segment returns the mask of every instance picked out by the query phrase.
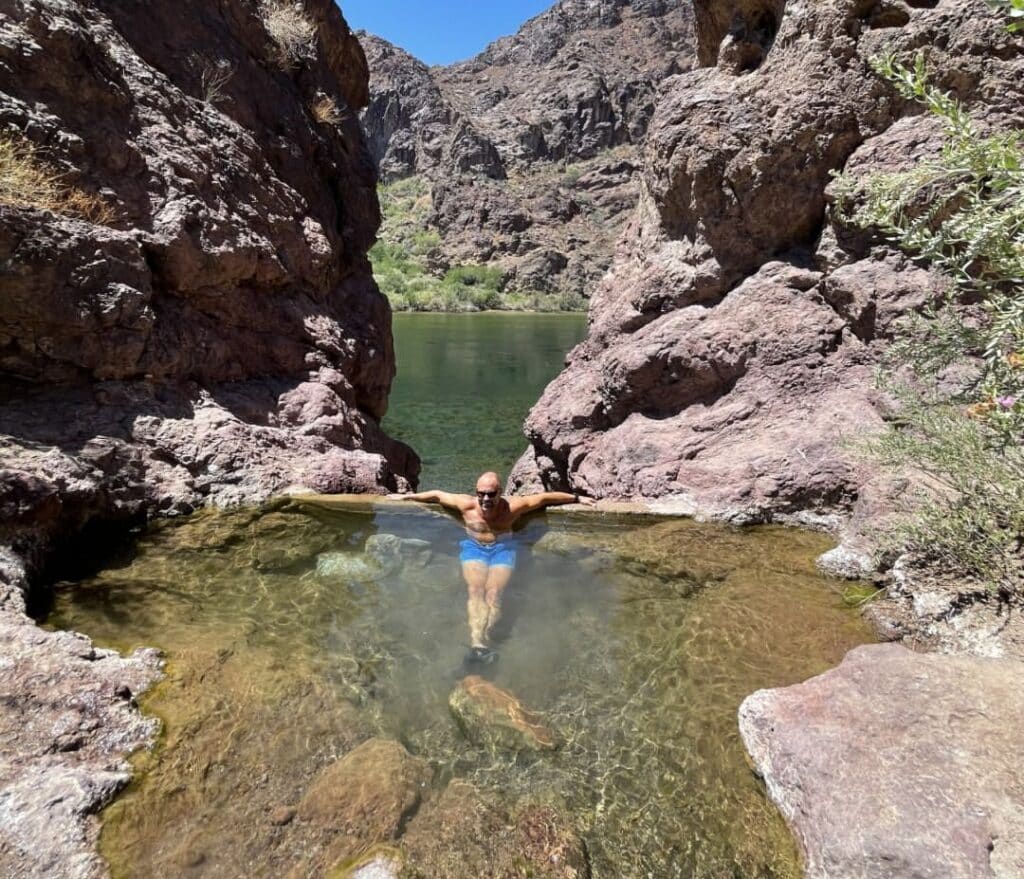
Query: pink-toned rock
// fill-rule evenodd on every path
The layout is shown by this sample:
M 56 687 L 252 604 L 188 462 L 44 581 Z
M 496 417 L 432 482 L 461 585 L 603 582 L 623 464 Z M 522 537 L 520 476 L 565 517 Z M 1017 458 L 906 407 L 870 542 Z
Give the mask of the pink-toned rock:
M 4 697 L 0 716 L 0 875 L 15 877 L 62 877 L 89 879 L 106 875 L 106 866 L 95 850 L 99 833 L 97 813 L 131 780 L 127 754 L 151 742 L 159 722 L 141 715 L 133 698 L 160 676 L 160 659 L 155 650 L 138 650 L 124 658 L 113 651 L 97 648 L 84 636 L 68 632 L 46 632 L 35 626 L 23 613 L 24 569 L 16 558 L 0 552 L 0 692 Z
M 850 652 L 839 667 L 797 686 L 757 692 L 745 700 L 739 711 L 741 733 L 759 774 L 801 843 L 808 879 L 916 879 L 933 876 L 945 879 L 1008 879 L 1024 875 L 1024 775 L 1019 756 L 1024 750 L 1024 662 L 914 653 L 901 646 L 889 644 L 860 647 Z
M 703 0 L 695 4 L 699 68 L 667 80 L 645 143 L 640 204 L 619 243 L 615 264 L 591 299 L 589 337 L 571 353 L 566 370 L 551 383 L 524 423 L 530 447 L 509 479 L 513 486 L 564 488 L 610 498 L 662 498 L 678 510 L 740 522 L 782 519 L 840 528 L 844 521 L 863 523 L 886 511 L 887 490 L 874 467 L 859 459 L 850 441 L 879 427 L 891 407 L 875 389 L 875 371 L 900 319 L 942 291 L 944 283 L 879 240 L 846 227 L 835 209 L 832 173 L 847 168 L 853 176 L 906 166 L 935 151 L 937 126 L 914 105 L 904 103 L 869 67 L 867 60 L 887 47 L 910 54 L 926 44 L 933 83 L 956 93 L 983 125 L 1003 127 L 1024 122 L 1024 50 L 982 3 L 784 3 L 779 0 Z M 855 527 L 845 535 L 860 557 L 870 557 L 871 546 Z M 871 514 L 857 515 L 868 494 Z
M 459 725 L 469 739 L 476 744 L 494 748 L 517 751 L 544 751 L 556 749 L 559 743 L 556 735 L 545 723 L 541 716 L 527 708 L 511 693 L 477 675 L 470 675 L 460 680 L 450 695 L 449 706 Z

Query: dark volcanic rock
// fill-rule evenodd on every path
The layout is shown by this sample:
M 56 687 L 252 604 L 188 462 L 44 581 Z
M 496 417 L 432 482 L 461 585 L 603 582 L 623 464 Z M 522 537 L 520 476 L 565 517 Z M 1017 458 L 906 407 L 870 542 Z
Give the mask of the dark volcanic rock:
M 787 517 L 836 526 L 864 503 L 882 510 L 886 491 L 870 468 L 858 462 L 849 440 L 881 425 L 885 408 L 874 388 L 874 370 L 899 318 L 942 291 L 944 283 L 890 248 L 849 233 L 829 210 L 831 172 L 846 168 L 854 175 L 906 166 L 935 149 L 936 124 L 915 106 L 904 104 L 869 68 L 867 60 L 887 47 L 907 53 L 927 45 L 933 82 L 956 92 L 983 124 L 998 127 L 1021 123 L 1024 113 L 1024 42 L 1011 36 L 982 3 L 894 4 L 830 2 L 807 4 L 738 0 L 697 3 L 699 50 L 704 67 L 669 79 L 646 138 L 640 204 L 619 245 L 615 264 L 591 301 L 589 335 L 531 412 L 525 425 L 531 447 L 514 472 L 512 484 L 565 487 L 600 496 L 662 498 L 680 510 L 745 522 Z
M 36 158 L 102 207 L 90 219 L 0 203 L 0 545 L 6 545 L 0 570 L 0 690 L 5 697 L 0 765 L 0 873 L 14 876 L 100 876 L 105 868 L 92 851 L 97 826 L 94 814 L 128 778 L 124 755 L 147 740 L 153 725 L 139 718 L 129 694 L 142 690 L 157 672 L 149 654 L 120 658 L 68 634 L 43 633 L 24 615 L 24 593 L 50 548 L 90 523 L 188 511 L 203 504 L 255 501 L 295 483 L 325 491 L 380 491 L 414 484 L 419 464 L 414 454 L 379 430 L 394 370 L 389 307 L 374 285 L 366 255 L 379 223 L 374 170 L 355 115 L 369 100 L 364 54 L 332 1 L 308 0 L 300 8 L 315 28 L 314 44 L 286 64 L 256 2 L 150 4 L 61 0 L 0 0 L 0 137 L 35 145 Z
M 915 654 L 898 645 L 874 645 L 853 649 L 839 667 L 797 686 L 759 691 L 746 699 L 739 710 L 743 739 L 770 794 L 800 839 L 808 879 L 907 879 L 930 876 L 957 879 L 1024 876 L 1024 774 L 1019 757 L 1024 749 L 1024 689 L 1024 664 L 1016 661 Z
M 256 5 L 237 1 L 212 12 L 202 5 L 150 8 L 136 4 L 68 2 L 0 5 L 7 24 L 0 39 L 0 63 L 5 71 L 0 99 L 0 126 L 40 144 L 49 163 L 105 202 L 112 218 L 99 224 L 32 209 L 0 206 L 0 264 L 5 292 L 0 307 L 0 367 L 5 375 L 0 430 L 6 436 L 3 460 L 15 495 L 21 472 L 50 485 L 68 525 L 97 514 L 121 515 L 153 508 L 186 509 L 208 502 L 261 498 L 294 482 L 331 490 L 381 490 L 416 479 L 416 458 L 378 429 L 394 370 L 388 305 L 375 288 L 365 255 L 379 222 L 373 171 L 354 113 L 368 100 L 363 53 L 333 4 L 321 1 L 304 7 L 317 26 L 317 49 L 297 70 L 282 71 Z M 218 96 L 205 86 L 211 67 L 228 74 Z M 327 122 L 313 112 L 317 101 L 331 102 L 336 112 Z M 46 490 L 37 484 L 23 502 L 32 506 Z
M 371 102 L 361 118 L 384 180 L 425 173 L 432 183 L 433 212 L 430 221 L 442 235 L 442 257 L 447 264 L 488 262 L 501 266 L 511 289 L 586 295 L 610 264 L 614 241 L 637 196 L 634 158 L 654 112 L 659 83 L 669 76 L 691 68 L 695 61 L 693 11 L 686 0 L 604 0 L 563 0 L 525 24 L 516 35 L 499 40 L 471 60 L 446 67 L 429 68 L 379 38 L 361 34 L 371 71 Z
M 454 109 L 442 94 L 428 67 L 405 51 L 376 36 L 361 31 L 356 33 L 364 49 L 372 78 L 370 100 L 361 117 L 371 155 L 384 182 L 442 168 L 459 172 L 474 172 L 497 179 L 505 177 L 503 162 L 493 144 L 475 131 L 471 123 Z

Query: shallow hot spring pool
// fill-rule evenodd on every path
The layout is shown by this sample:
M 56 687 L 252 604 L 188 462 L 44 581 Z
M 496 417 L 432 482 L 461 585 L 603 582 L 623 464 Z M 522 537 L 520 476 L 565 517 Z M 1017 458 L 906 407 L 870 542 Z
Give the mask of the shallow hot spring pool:
M 517 534 L 520 562 L 506 594 L 494 665 L 466 669 L 466 596 L 457 559 L 460 524 L 441 512 L 416 505 L 322 504 L 293 500 L 258 509 L 205 513 L 156 525 L 89 578 L 59 584 L 48 625 L 82 631 L 107 647 L 157 646 L 167 653 L 167 677 L 142 699 L 143 709 L 162 718 L 165 730 L 154 750 L 134 757 L 139 779 L 105 811 L 102 847 L 115 877 L 291 877 L 347 875 L 345 864 L 375 843 L 360 827 L 388 827 L 386 843 L 409 877 L 560 876 L 745 879 L 800 876 L 795 848 L 785 826 L 747 765 L 735 721 L 740 700 L 756 689 L 796 683 L 837 663 L 849 648 L 872 639 L 865 623 L 841 601 L 841 585 L 817 574 L 813 559 L 829 545 L 821 536 L 778 528 L 740 530 L 656 517 L 553 511 L 533 517 Z M 305 817 L 301 804 L 319 772 L 371 737 L 398 742 L 425 766 L 416 800 L 387 823 L 387 798 L 372 790 L 375 778 L 394 779 L 387 769 L 347 783 L 367 800 L 355 824 L 329 826 Z M 536 753 L 473 744 L 453 718 L 448 695 L 468 673 L 477 674 L 516 697 L 558 737 L 558 749 Z M 573 837 L 578 857 L 560 859 L 559 839 Z M 521 827 L 525 814 L 545 816 L 545 827 Z

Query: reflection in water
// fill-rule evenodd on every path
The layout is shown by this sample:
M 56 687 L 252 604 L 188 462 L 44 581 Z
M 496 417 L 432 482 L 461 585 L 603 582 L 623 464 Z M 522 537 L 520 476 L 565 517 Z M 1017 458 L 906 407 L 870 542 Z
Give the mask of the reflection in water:
M 520 425 L 548 382 L 563 368 L 566 354 L 585 334 L 585 317 L 581 314 L 528 314 L 486 313 L 482 314 L 395 314 L 393 327 L 398 370 L 383 427 L 391 435 L 411 445 L 423 458 L 421 486 L 469 493 L 479 473 L 495 469 L 504 477 L 527 446 Z
M 465 742 L 448 711 L 447 698 L 459 677 L 466 638 L 465 597 L 455 553 L 461 529 L 448 517 L 419 509 L 384 507 L 372 515 L 292 506 L 266 511 L 203 513 L 179 524 L 164 523 L 141 540 L 131 561 L 61 590 L 51 625 L 75 628 L 116 647 L 155 644 L 169 652 L 169 676 L 144 702 L 167 722 L 163 746 L 140 761 L 145 774 L 106 814 L 103 847 L 116 876 L 286 876 L 316 848 L 301 822 L 274 818 L 298 801 L 317 769 L 371 735 L 392 737 L 432 764 L 436 789 L 459 777 L 511 804 L 527 797 L 554 798 L 566 805 L 588 848 L 594 877 L 797 877 L 799 872 L 789 835 L 745 764 L 736 724 L 738 702 L 756 688 L 797 682 L 836 663 L 848 648 L 869 638 L 865 626 L 814 571 L 813 558 L 825 545 L 817 536 L 776 529 L 741 532 L 684 521 L 558 513 L 532 518 L 519 533 L 527 547 L 507 595 L 500 661 L 487 674 L 544 716 L 565 742 L 558 752 L 527 757 L 490 753 Z M 366 561 L 361 549 L 376 532 L 429 539 L 435 548 L 430 559 L 391 568 Z

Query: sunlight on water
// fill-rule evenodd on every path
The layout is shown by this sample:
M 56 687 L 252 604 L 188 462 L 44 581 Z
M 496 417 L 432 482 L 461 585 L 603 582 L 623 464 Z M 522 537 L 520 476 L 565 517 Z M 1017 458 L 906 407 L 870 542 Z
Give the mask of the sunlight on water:
M 160 748 L 137 759 L 143 777 L 106 812 L 103 848 L 116 876 L 295 877 L 314 844 L 298 820 L 281 827 L 267 816 L 297 802 L 317 769 L 373 734 L 396 739 L 433 766 L 435 788 L 460 777 L 512 804 L 527 797 L 558 798 L 585 840 L 594 877 L 742 877 L 797 877 L 799 870 L 790 836 L 747 766 L 736 725 L 738 703 L 756 688 L 789 684 L 825 670 L 870 634 L 856 614 L 844 608 L 835 583 L 816 575 L 812 559 L 828 545 L 818 536 L 779 529 L 737 531 L 679 520 L 558 513 L 532 518 L 521 532 L 520 564 L 507 594 L 497 662 L 486 674 L 543 716 L 565 742 L 557 752 L 527 757 L 486 751 L 464 741 L 447 708 L 448 695 L 464 671 L 465 598 L 455 553 L 461 529 L 447 516 L 414 508 L 381 507 L 373 514 L 318 509 L 293 503 L 266 510 L 204 513 L 180 523 L 160 523 L 129 553 L 86 581 L 61 585 L 50 625 L 77 629 L 120 649 L 152 644 L 167 650 L 169 676 L 143 702 L 167 724 Z M 428 539 L 433 551 L 394 569 L 368 562 L 362 548 L 372 534 Z

